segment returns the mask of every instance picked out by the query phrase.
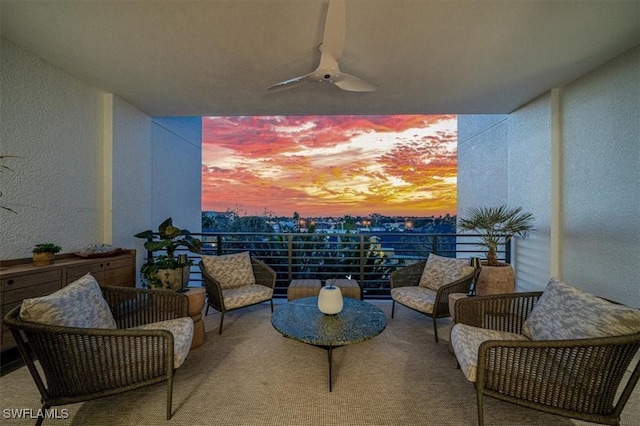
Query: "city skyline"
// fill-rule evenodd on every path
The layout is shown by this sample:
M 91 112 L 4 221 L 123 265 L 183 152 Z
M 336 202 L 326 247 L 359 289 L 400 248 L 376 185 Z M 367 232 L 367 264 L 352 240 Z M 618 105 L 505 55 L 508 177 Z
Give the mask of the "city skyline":
M 252 216 L 268 211 L 278 216 L 290 216 L 294 211 L 303 216 L 335 216 L 371 214 L 421 216 L 456 214 L 457 146 L 457 117 L 453 115 L 360 115 L 338 116 L 259 116 L 203 117 L 202 211 L 224 211 L 239 207 Z

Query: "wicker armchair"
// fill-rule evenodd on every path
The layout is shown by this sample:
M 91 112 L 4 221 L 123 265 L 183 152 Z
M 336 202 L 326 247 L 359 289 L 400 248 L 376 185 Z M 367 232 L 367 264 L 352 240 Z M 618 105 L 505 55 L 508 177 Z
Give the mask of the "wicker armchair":
M 229 287 L 212 276 L 206 267 L 204 261 L 199 262 L 199 266 L 203 277 L 207 295 L 207 308 L 204 315 L 208 315 L 210 306 L 221 313 L 220 317 L 219 334 L 223 333 L 222 332 L 225 313 L 264 302 L 268 300 L 270 304 L 273 313 L 273 291 L 276 279 L 276 274 L 274 270 L 258 259 L 251 257 L 250 261 L 253 274 L 255 280 L 255 284 L 251 284 Z
M 622 391 L 618 393 L 626 373 L 640 347 L 640 333 L 608 337 L 555 340 L 530 340 L 523 335 L 523 326 L 543 293 L 539 292 L 529 292 L 466 298 L 459 300 L 455 305 L 456 328 L 463 324 L 487 330 L 483 338 L 476 339 L 473 335 L 462 335 L 459 339 L 474 340 L 477 345 L 477 363 L 475 367 L 475 385 L 477 393 L 478 425 L 484 425 L 483 399 L 485 395 L 519 405 L 561 416 L 592 422 L 615 425 L 619 424 L 621 413 L 640 376 L 640 362 L 636 364 Z M 510 340 L 503 340 L 492 333 L 514 333 Z M 457 358 L 462 350 L 457 347 L 454 336 L 458 330 L 452 330 L 452 339 Z
M 423 261 L 398 269 L 391 274 L 390 279 L 391 295 L 393 300 L 391 317 L 394 318 L 396 302 L 432 318 L 435 338 L 435 342 L 438 342 L 437 319 L 451 316 L 449 308 L 449 293 L 469 293 L 470 289 L 476 278 L 479 271 L 479 263 L 471 259 L 469 263 L 469 273 L 455 280 L 440 286 L 435 290 L 420 286 L 422 276 L 428 261 Z M 411 287 L 411 291 L 397 290 L 405 287 Z M 459 262 L 461 259 L 453 259 Z
M 160 382 L 167 381 L 167 398 L 166 419 L 170 420 L 172 413 L 172 395 L 174 368 L 174 338 L 171 332 L 162 329 L 136 330 L 127 328 L 188 316 L 188 298 L 183 294 L 166 291 L 148 290 L 119 287 L 100 287 L 119 329 L 97 329 L 46 325 L 20 320 L 20 306 L 14 308 L 4 317 L 4 323 L 11 331 L 21 354 L 41 395 L 42 409 L 99 398 L 124 392 Z M 44 418 L 40 416 L 35 425 L 41 424 Z M 39 361 L 41 369 L 36 368 L 35 359 Z

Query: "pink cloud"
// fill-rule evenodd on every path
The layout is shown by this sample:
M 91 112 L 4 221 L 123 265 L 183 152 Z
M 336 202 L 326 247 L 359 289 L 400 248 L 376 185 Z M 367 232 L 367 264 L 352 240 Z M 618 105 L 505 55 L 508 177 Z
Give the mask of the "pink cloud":
M 394 115 L 381 116 L 204 117 L 203 124 L 202 210 L 224 210 L 240 204 L 252 212 L 267 209 L 279 215 L 291 215 L 294 210 L 310 216 L 378 213 L 405 215 L 455 214 L 457 159 L 455 144 L 457 138 L 456 115 Z M 392 136 L 395 141 L 392 147 L 373 150 L 368 145 Z M 373 138 L 363 145 L 362 138 Z M 436 125 L 438 130 L 424 133 Z

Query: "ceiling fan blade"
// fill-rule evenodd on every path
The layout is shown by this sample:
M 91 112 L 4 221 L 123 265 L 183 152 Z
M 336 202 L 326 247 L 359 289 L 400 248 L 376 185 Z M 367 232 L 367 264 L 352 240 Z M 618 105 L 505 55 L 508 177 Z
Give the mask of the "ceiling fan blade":
M 329 4 L 326 17 L 324 32 L 321 48 L 322 54 L 327 54 L 334 58 L 337 61 L 342 55 L 344 49 L 345 33 L 345 4 L 344 0 L 329 0 Z
M 377 86 L 350 74 L 342 73 L 339 68 L 338 61 L 344 51 L 345 33 L 345 0 L 329 0 L 322 43 L 319 47 L 321 53 L 320 62 L 317 68 L 312 72 L 303 76 L 293 78 L 270 86 L 267 90 L 275 90 L 296 87 L 306 82 L 313 83 L 333 83 L 341 89 L 346 91 L 363 92 L 370 92 L 376 90 Z
M 342 73 L 335 77 L 333 83 L 337 86 L 343 90 L 349 91 L 360 92 L 368 92 L 375 91 L 379 87 L 375 85 L 350 74 Z
M 309 78 L 311 74 L 306 75 L 293 78 L 280 82 L 268 87 L 267 91 L 274 91 L 292 88 L 297 87 L 301 85 L 306 82 L 310 81 Z

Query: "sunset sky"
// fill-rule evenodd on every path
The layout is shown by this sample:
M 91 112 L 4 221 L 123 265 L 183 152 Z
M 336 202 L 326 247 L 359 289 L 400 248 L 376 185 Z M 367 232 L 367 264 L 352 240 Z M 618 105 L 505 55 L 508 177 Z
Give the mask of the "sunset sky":
M 249 215 L 261 215 L 266 210 L 278 216 L 292 216 L 295 211 L 305 217 L 383 214 L 397 216 L 422 216 L 456 214 L 457 142 L 457 117 L 453 115 L 357 115 L 353 116 L 259 116 L 203 117 L 202 211 L 223 211 L 240 208 Z

